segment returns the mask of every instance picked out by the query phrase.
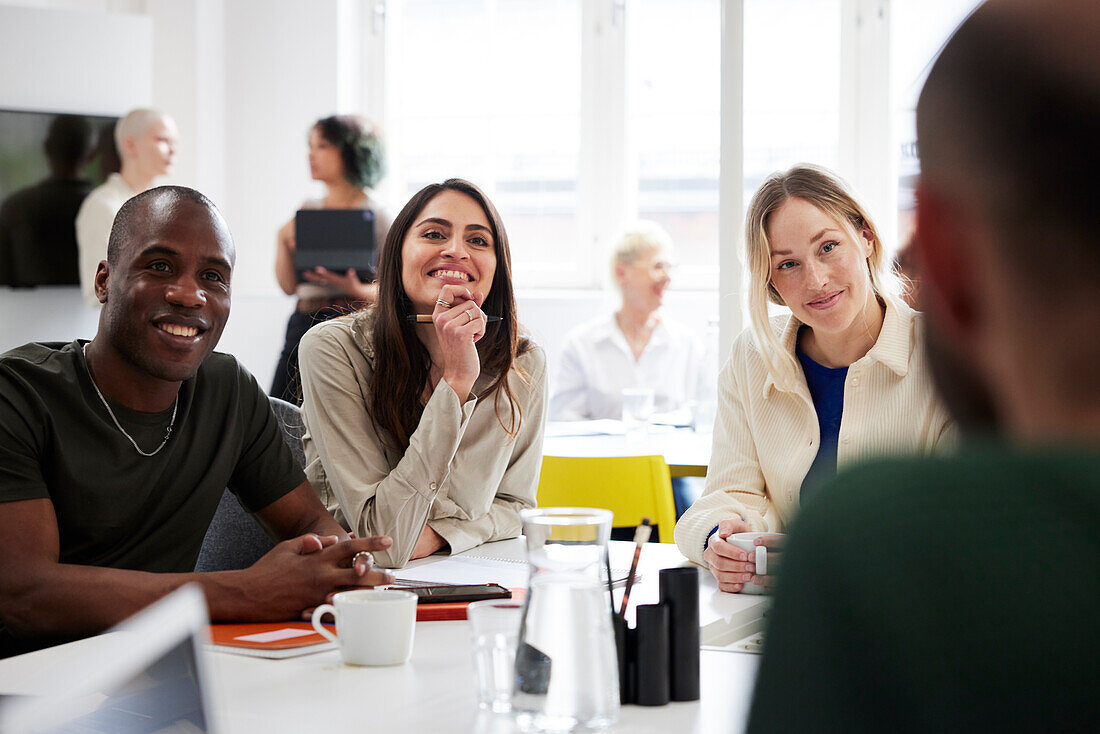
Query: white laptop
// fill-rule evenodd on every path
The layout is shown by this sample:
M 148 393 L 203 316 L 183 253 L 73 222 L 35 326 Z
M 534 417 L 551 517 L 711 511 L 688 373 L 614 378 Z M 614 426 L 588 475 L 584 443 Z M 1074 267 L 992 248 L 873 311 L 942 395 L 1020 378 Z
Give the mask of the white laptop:
M 47 694 L 7 699 L 0 711 L 0 732 L 7 734 L 46 734 L 67 733 L 166 734 L 219 733 L 210 699 L 212 687 L 205 666 L 203 646 L 208 636 L 208 619 L 204 597 L 198 584 L 187 585 L 167 596 L 87 644 L 74 648 L 70 659 L 56 668 Z

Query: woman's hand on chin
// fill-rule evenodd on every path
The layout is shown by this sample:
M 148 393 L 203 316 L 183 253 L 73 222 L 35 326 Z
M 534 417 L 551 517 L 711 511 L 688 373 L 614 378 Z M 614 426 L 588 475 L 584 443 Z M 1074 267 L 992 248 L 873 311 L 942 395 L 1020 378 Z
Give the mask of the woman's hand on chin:
M 447 284 L 442 287 L 433 314 L 433 322 L 436 330 L 443 362 L 442 367 L 443 378 L 454 390 L 462 403 L 469 398 L 473 385 L 480 373 L 480 362 L 475 344 L 484 335 L 487 321 L 480 307 L 484 297 L 480 292 L 472 292 L 463 286 Z

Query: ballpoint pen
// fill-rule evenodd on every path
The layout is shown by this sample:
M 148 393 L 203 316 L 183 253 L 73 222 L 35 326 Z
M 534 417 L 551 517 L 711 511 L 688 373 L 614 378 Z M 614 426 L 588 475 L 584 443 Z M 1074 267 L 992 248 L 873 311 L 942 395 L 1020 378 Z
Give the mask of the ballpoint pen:
M 410 314 L 406 316 L 406 321 L 422 324 L 432 323 L 433 315 L 431 314 Z M 487 322 L 492 322 L 501 321 L 503 317 L 487 315 L 485 318 Z

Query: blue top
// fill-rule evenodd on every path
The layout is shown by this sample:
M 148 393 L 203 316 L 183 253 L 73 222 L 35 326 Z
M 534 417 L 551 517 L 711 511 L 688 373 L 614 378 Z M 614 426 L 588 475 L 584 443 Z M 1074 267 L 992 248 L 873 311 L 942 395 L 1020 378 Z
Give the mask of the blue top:
M 820 365 L 804 354 L 800 347 L 796 347 L 796 354 L 804 372 L 811 397 L 818 418 L 820 434 L 819 450 L 802 484 L 800 492 L 800 504 L 804 503 L 819 486 L 836 475 L 838 441 L 843 409 L 844 386 L 848 367 L 830 368 Z M 710 538 L 718 529 L 717 524 L 704 540 L 704 551 Z
M 803 370 L 818 419 L 820 434 L 819 450 L 802 484 L 800 494 L 800 504 L 804 503 L 815 489 L 836 475 L 838 441 L 843 409 L 844 387 L 848 367 L 830 368 L 821 365 L 811 359 L 798 347 L 795 352 Z

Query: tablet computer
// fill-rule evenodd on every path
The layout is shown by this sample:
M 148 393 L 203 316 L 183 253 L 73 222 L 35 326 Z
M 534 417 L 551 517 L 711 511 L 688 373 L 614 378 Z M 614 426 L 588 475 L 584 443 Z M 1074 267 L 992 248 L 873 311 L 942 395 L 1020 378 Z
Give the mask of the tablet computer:
M 374 211 L 367 209 L 306 209 L 297 211 L 295 218 L 295 241 L 294 263 L 300 282 L 304 272 L 319 267 L 341 274 L 353 268 L 362 281 L 374 280 L 378 257 L 378 244 L 375 240 Z

